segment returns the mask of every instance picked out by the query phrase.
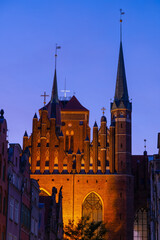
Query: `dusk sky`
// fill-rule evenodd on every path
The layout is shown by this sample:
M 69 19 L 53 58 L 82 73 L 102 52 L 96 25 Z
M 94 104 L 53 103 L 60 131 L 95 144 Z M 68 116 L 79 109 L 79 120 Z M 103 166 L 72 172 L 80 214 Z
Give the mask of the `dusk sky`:
M 120 8 L 126 13 L 123 16 L 123 47 L 127 82 L 128 86 L 129 98 L 132 99 L 132 150 L 133 154 L 142 154 L 144 150 L 144 139 L 147 139 L 147 148 L 148 154 L 152 154 L 157 153 L 157 134 L 160 130 L 160 0 L 146 0 L 123 1 L 109 0 L 28 0 L 0 0 L 0 80 L 1 84 L 0 103 L 0 108 L 4 109 L 8 127 L 8 139 L 10 143 L 18 143 L 22 144 L 23 135 L 26 129 L 29 136 L 32 131 L 32 119 L 34 115 L 43 105 L 43 100 L 40 96 L 45 90 L 50 96 L 52 87 L 55 61 L 54 56 L 56 42 L 62 47 L 58 52 L 57 65 L 57 74 L 59 97 L 64 95 L 59 91 L 63 89 L 66 77 L 67 87 L 70 91 L 69 96 L 75 95 L 82 105 L 90 110 L 90 122 L 91 132 L 95 119 L 99 127 L 102 114 L 101 108 L 105 106 L 108 128 L 110 125 L 110 99 L 114 99 L 120 40 L 119 28 Z

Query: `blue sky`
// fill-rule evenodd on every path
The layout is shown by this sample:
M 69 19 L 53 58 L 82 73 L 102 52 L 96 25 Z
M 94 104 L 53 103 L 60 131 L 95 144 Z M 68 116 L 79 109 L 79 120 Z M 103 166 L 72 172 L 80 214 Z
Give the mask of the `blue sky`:
M 90 126 L 92 129 L 95 119 L 100 126 L 100 118 L 102 114 L 101 107 L 106 107 L 107 125 L 110 126 L 110 101 L 114 96 L 119 48 L 119 9 L 122 8 L 126 14 L 123 17 L 123 46 L 127 81 L 128 85 L 129 96 L 132 101 L 133 108 L 132 115 L 132 148 L 133 154 L 142 154 L 144 150 L 144 139 L 147 139 L 147 150 L 149 154 L 157 153 L 157 134 L 160 130 L 160 108 L 159 104 L 160 80 L 160 2 L 152 0 L 131 1 L 101 0 L 52 0 L 48 1 L 20 0 L 0 0 L 0 80 L 1 84 L 0 107 L 4 109 L 6 118 L 8 123 L 8 134 L 9 142 L 17 142 L 22 144 L 22 140 L 25 129 L 30 136 L 32 129 L 32 119 L 34 115 L 43 104 L 43 100 L 40 96 L 45 90 L 50 96 L 53 80 L 55 43 L 61 44 L 61 49 L 58 54 L 57 65 L 57 69 L 59 96 L 63 96 L 60 91 L 64 88 L 65 77 L 67 81 L 67 88 L 72 92 L 68 95 L 75 95 L 84 106 L 90 110 Z

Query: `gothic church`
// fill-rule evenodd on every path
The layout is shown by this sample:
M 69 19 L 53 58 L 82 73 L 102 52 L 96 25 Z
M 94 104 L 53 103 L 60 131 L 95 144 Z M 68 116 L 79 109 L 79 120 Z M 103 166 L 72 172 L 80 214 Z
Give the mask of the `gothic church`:
M 111 104 L 111 121 L 110 126 L 107 126 L 107 120 L 104 114 L 101 118 L 101 124 L 98 128 L 96 121 L 93 127 L 93 140 L 90 139 L 89 114 L 89 110 L 83 106 L 74 95 L 70 100 L 59 100 L 58 95 L 56 68 L 54 75 L 51 98 L 48 104 L 47 104 L 39 110 L 39 117 L 35 114 L 33 118 L 33 131 L 29 138 L 26 131 L 23 138 L 23 151 L 28 146 L 31 153 L 30 159 L 31 167 L 31 177 L 38 181 L 41 191 L 41 195 L 51 195 L 53 186 L 59 189 L 63 184 L 63 218 L 64 224 L 67 224 L 69 219 L 77 220 L 83 216 L 90 215 L 91 219 L 105 221 L 108 232 L 105 239 L 115 240 L 147 239 L 147 210 L 148 182 L 147 167 L 148 161 L 146 152 L 141 156 L 133 156 L 131 153 L 131 140 L 132 136 L 131 132 L 132 120 L 132 104 L 129 99 L 127 85 L 123 55 L 122 42 L 120 44 L 118 67 L 114 100 Z M 139 221 L 139 216 L 144 217 L 143 224 Z M 140 236 L 144 238 L 137 238 Z

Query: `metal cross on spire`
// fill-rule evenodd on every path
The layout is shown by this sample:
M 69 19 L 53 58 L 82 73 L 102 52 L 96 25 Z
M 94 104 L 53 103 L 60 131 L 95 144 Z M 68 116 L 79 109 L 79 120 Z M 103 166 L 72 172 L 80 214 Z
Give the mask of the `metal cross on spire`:
M 120 9 L 120 42 L 122 42 L 122 15 L 124 15 L 126 13 L 121 10 L 123 9 Z
M 66 77 L 65 79 L 65 83 L 64 90 L 61 90 L 61 92 L 64 92 L 64 98 L 68 97 L 67 96 L 67 94 L 65 93 L 70 92 L 70 90 L 66 90 Z
M 58 46 L 56 42 L 55 56 L 55 68 L 56 70 L 57 58 L 57 49 L 61 49 L 61 46 Z
M 103 107 L 101 110 L 102 110 L 103 115 L 103 117 L 106 109 L 106 108 Z
M 48 96 L 44 90 L 44 94 L 40 96 L 43 97 L 44 97 L 44 103 L 43 101 L 45 107 L 46 101 L 46 97 L 49 97 L 49 94 Z

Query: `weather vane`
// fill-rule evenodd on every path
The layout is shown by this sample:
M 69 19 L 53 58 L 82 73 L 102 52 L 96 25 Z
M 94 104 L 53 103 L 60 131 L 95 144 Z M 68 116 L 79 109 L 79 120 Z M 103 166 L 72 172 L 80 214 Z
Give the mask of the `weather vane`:
M 146 139 L 144 139 L 144 149 L 146 152 Z
M 68 97 L 67 96 L 66 93 L 69 92 L 70 92 L 70 90 L 66 90 L 66 77 L 65 79 L 65 83 L 64 90 L 61 90 L 61 92 L 64 92 L 64 98 Z
M 102 110 L 103 115 L 103 117 L 106 109 L 106 108 L 103 107 L 101 110 Z
M 126 13 L 121 10 L 123 9 L 120 9 L 120 40 L 122 43 L 122 15 L 124 15 Z
M 43 97 L 44 97 L 44 103 L 43 101 L 45 107 L 46 101 L 46 97 L 49 97 L 49 94 L 48 96 L 44 90 L 44 94 L 40 96 Z
M 57 49 L 61 49 L 61 46 L 58 46 L 56 42 L 55 56 L 55 68 L 56 70 L 57 58 Z

